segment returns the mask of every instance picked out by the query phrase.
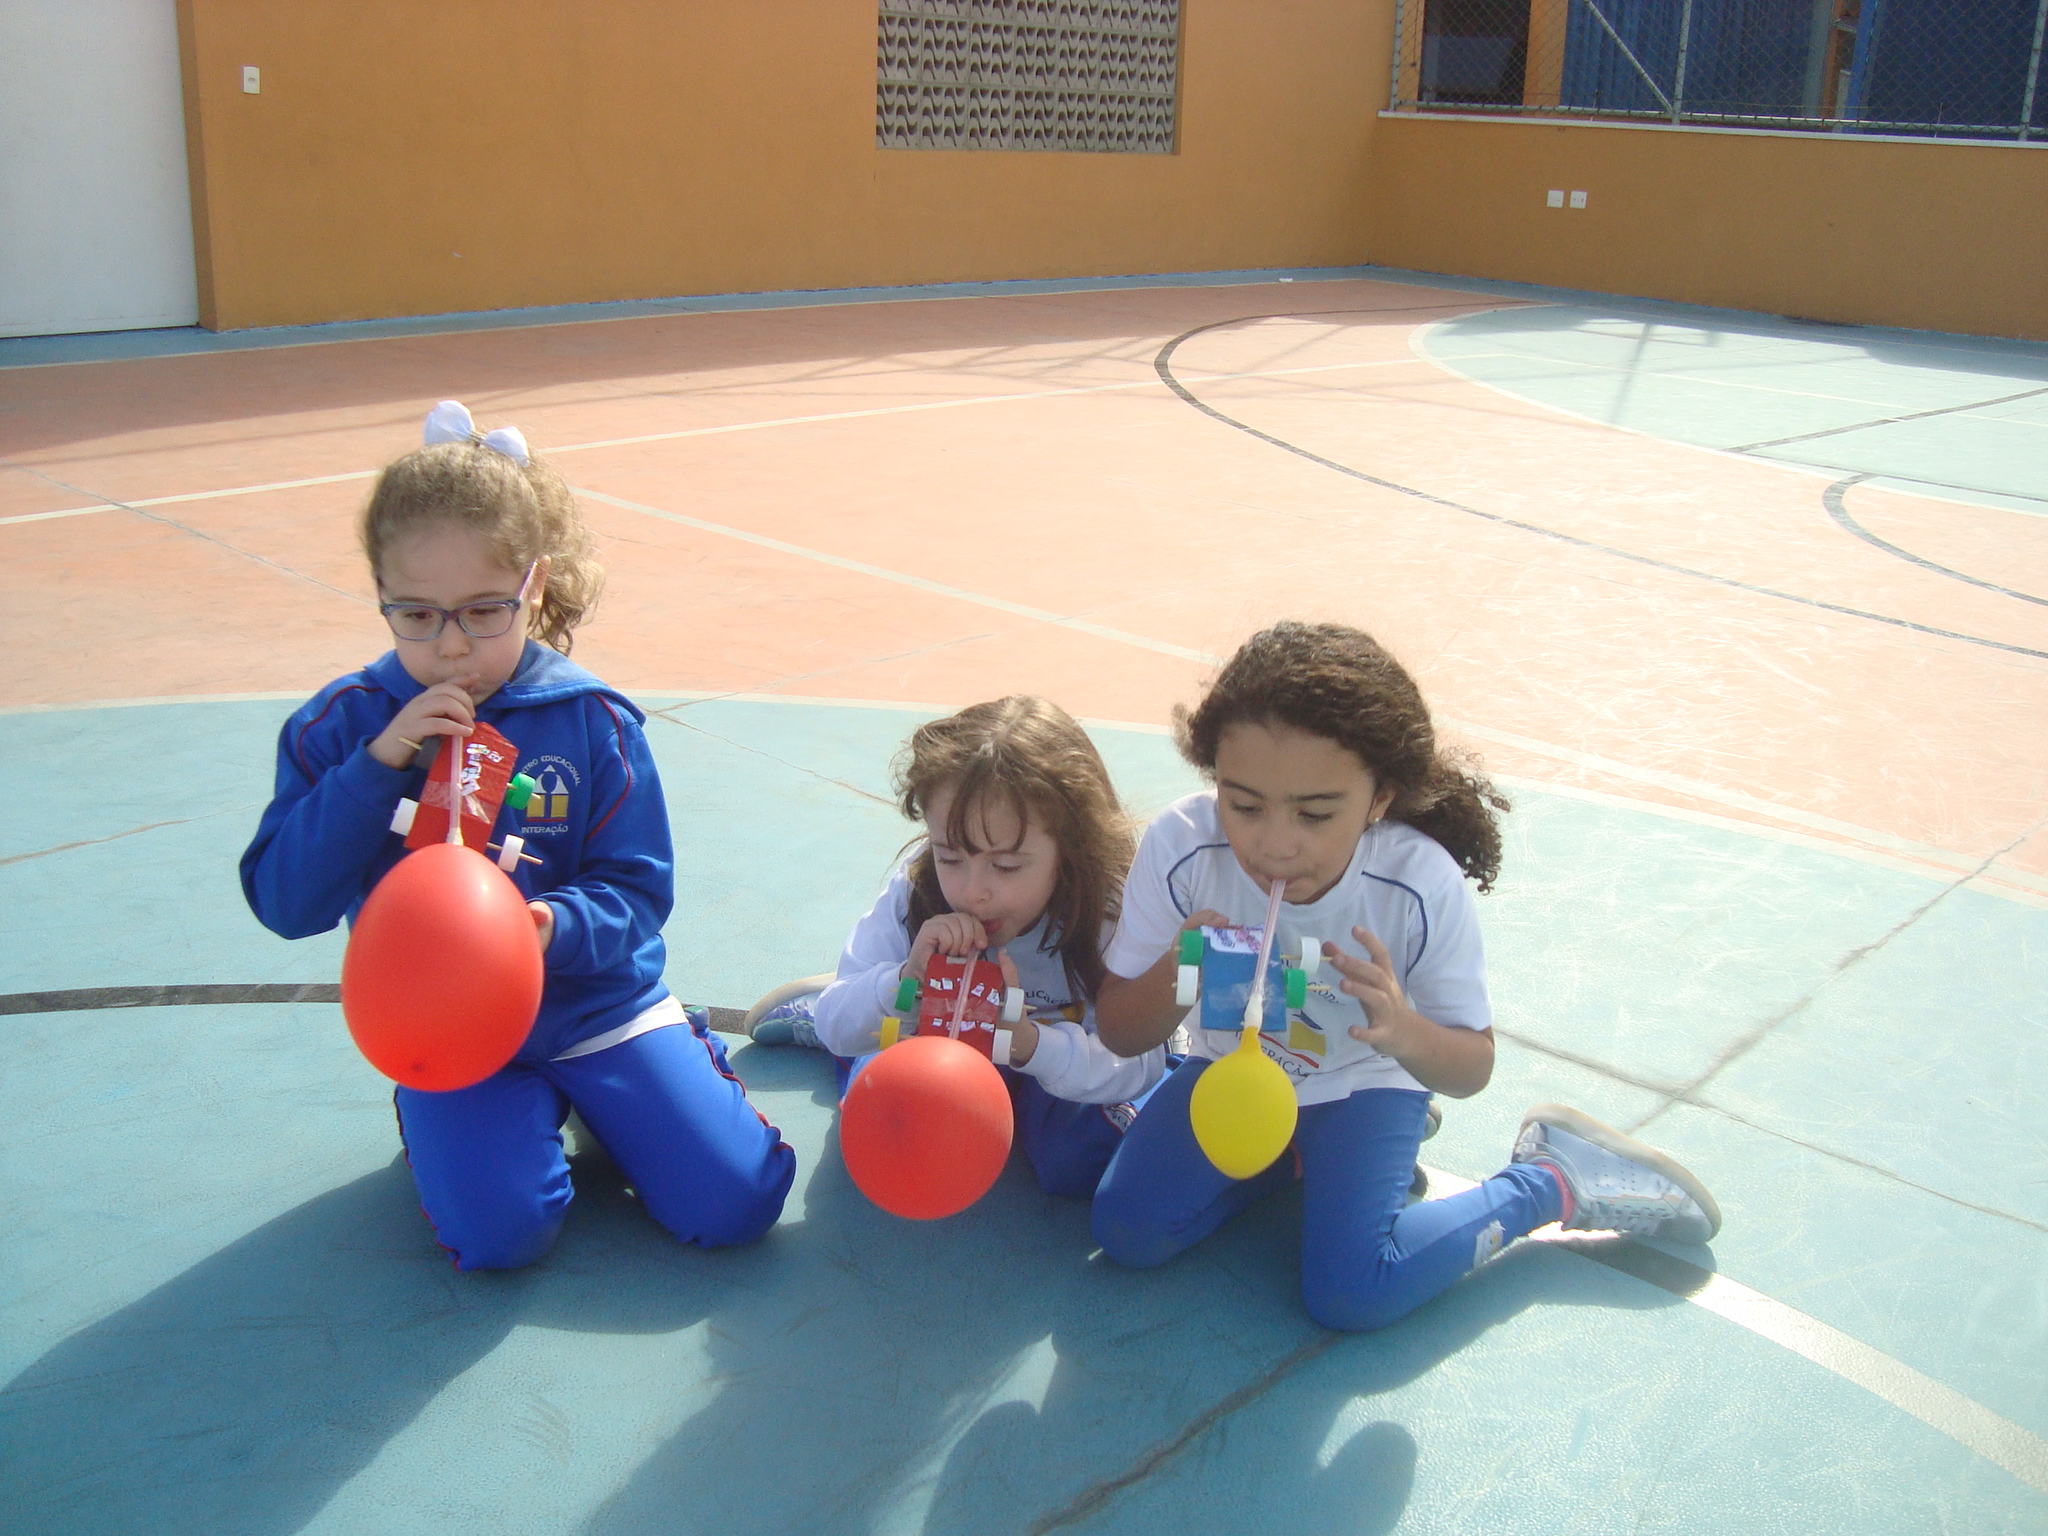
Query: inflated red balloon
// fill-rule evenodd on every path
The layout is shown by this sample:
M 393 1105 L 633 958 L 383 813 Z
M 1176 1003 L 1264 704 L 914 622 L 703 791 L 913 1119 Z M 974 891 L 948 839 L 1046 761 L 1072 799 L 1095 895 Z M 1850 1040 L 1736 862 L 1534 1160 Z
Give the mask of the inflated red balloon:
M 373 889 L 353 925 L 342 968 L 341 1003 L 349 1029 L 362 1054 L 382 1073 L 407 1087 L 438 1092 L 468 1087 L 492 1075 L 510 1060 L 533 1027 L 542 992 L 543 966 L 533 918 L 517 886 L 483 854 L 459 844 L 435 844 L 406 855 Z
M 841 1151 L 852 1180 L 877 1206 L 896 1215 L 923 1221 L 952 1215 L 972 1204 L 991 1187 L 1007 1160 L 1014 1129 L 1008 1092 L 998 1070 L 980 1052 L 953 1038 L 931 1036 L 908 1039 L 881 1052 L 856 1077 L 842 1105 L 839 1130 Z

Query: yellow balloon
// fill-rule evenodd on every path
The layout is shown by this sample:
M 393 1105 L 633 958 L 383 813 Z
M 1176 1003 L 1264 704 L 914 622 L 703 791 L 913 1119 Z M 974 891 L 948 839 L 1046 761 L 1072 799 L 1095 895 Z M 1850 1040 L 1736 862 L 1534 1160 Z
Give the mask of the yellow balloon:
M 1192 1093 L 1189 1108 L 1194 1133 L 1204 1153 L 1221 1172 L 1236 1180 L 1248 1179 L 1265 1170 L 1283 1153 L 1294 1133 L 1299 1112 L 1294 1088 L 1286 1073 L 1261 1050 L 1256 1031 L 1245 1030 L 1239 1046 L 1205 1070 Z

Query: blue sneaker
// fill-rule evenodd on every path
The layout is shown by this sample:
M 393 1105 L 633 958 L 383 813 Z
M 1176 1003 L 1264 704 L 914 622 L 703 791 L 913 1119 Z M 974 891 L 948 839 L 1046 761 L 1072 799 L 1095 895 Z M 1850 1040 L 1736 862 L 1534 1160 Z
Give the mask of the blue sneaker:
M 1557 1104 L 1539 1104 L 1527 1112 L 1510 1161 L 1546 1166 L 1561 1179 L 1567 1193 L 1564 1228 L 1657 1237 L 1683 1244 L 1706 1244 L 1718 1231 L 1722 1220 L 1715 1201 L 1698 1178 L 1670 1157 L 1576 1110 Z
M 828 973 L 791 982 L 775 989 L 754 1004 L 743 1021 L 742 1029 L 755 1044 L 766 1046 L 794 1045 L 816 1049 L 823 1049 L 815 1029 L 813 1010 L 816 996 L 836 977 Z

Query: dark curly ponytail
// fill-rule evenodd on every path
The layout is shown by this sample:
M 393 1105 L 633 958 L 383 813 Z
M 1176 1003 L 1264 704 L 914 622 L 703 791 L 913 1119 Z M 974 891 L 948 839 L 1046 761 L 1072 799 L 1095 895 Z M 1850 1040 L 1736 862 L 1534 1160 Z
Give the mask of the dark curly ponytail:
M 1426 703 L 1406 670 L 1370 636 L 1348 626 L 1285 620 L 1249 638 L 1227 663 L 1195 710 L 1175 709 L 1176 740 L 1185 758 L 1200 770 L 1213 773 L 1218 743 L 1225 730 L 1239 724 L 1282 725 L 1332 741 L 1354 754 L 1382 786 L 1396 791 L 1388 813 L 1441 843 L 1482 893 L 1490 890 L 1500 870 L 1502 846 L 1497 814 L 1511 807 L 1469 754 L 1438 749 Z

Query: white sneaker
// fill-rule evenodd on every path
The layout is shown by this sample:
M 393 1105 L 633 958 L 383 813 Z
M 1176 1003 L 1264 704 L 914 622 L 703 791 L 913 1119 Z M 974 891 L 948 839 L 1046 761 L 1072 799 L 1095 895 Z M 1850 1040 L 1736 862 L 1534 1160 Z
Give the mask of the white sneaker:
M 816 1049 L 823 1049 L 814 1026 L 813 1007 L 816 995 L 836 978 L 832 972 L 784 984 L 758 1000 L 748 1011 L 742 1023 L 742 1030 L 754 1043 L 766 1046 L 796 1045 Z
M 1614 1231 L 1690 1244 L 1705 1244 L 1719 1231 L 1721 1220 L 1717 1205 L 1703 1184 L 1676 1160 L 1575 1109 L 1556 1104 L 1538 1104 L 1527 1112 L 1510 1161 L 1516 1164 L 1540 1164 L 1554 1170 L 1566 1185 L 1573 1210 L 1561 1225 L 1568 1229 Z

